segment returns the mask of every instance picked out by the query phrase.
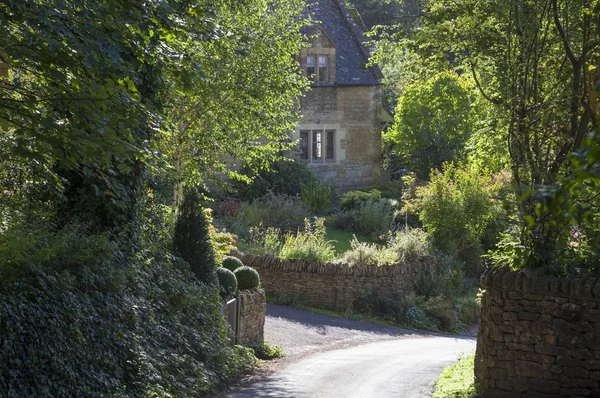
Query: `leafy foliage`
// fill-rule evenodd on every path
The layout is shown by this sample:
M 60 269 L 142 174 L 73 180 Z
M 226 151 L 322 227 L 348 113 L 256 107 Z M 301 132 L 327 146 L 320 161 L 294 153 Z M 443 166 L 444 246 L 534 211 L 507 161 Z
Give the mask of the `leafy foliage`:
M 173 248 L 184 260 L 190 264 L 192 271 L 198 279 L 204 282 L 212 284 L 216 283 L 216 264 L 213 249 L 209 240 L 209 236 L 208 223 L 200 201 L 200 197 L 197 191 L 190 189 L 186 193 L 180 209 L 175 227 L 173 238 Z
M 428 1 L 421 28 L 416 30 L 412 38 L 414 46 L 424 59 L 442 58 L 450 51 L 454 56 L 453 61 L 473 78 L 481 96 L 494 107 L 495 119 L 502 122 L 497 131 L 489 130 L 489 134 L 506 133 L 512 178 L 514 182 L 519 241 L 528 254 L 524 262 L 526 266 L 555 268 L 555 256 L 565 244 L 565 231 L 539 214 L 538 202 L 532 192 L 542 185 L 552 187 L 569 171 L 568 153 L 581 150 L 586 135 L 596 124 L 598 110 L 593 85 L 598 78 L 596 66 L 599 50 L 600 36 L 588 32 L 597 32 L 600 22 L 591 16 L 600 13 L 600 5 L 596 0 L 574 3 L 562 0 L 535 2 L 508 1 L 500 3 L 471 0 L 459 3 L 442 0 Z
M 253 226 L 275 227 L 284 230 L 294 230 L 303 225 L 304 219 L 310 216 L 310 212 L 304 205 L 299 197 L 294 196 L 269 194 L 256 201 L 251 204 L 244 202 L 235 218 L 248 227 Z
M 267 342 L 261 342 L 263 343 L 249 344 L 248 346 L 254 353 L 257 358 L 263 360 L 271 360 L 276 358 L 280 358 L 284 356 L 283 351 L 281 347 L 276 345 L 272 345 Z
M 396 208 L 398 202 L 386 199 L 377 201 L 370 200 L 362 204 L 360 208 L 355 213 L 355 225 L 357 232 L 377 238 L 393 229 L 395 219 L 398 212 Z
M 443 171 L 433 174 L 430 183 L 418 189 L 418 212 L 424 228 L 430 238 L 432 244 L 437 248 L 465 262 L 469 265 L 477 264 L 482 253 L 481 240 L 492 221 L 500 216 L 501 212 L 500 205 L 494 199 L 498 194 L 501 187 L 500 180 L 494 181 L 493 176 L 486 172 L 479 173 L 475 168 L 471 168 L 447 165 Z
M 268 170 L 261 170 L 256 176 L 249 170 L 246 172 L 252 177 L 252 181 L 248 184 L 241 182 L 236 185 L 237 191 L 241 200 L 250 201 L 260 198 L 270 192 L 275 195 L 280 195 L 297 196 L 302 194 L 302 185 L 310 185 L 317 182 L 311 170 L 303 163 L 291 160 L 281 160 L 272 164 Z
M 356 191 L 350 191 L 346 193 L 342 196 L 341 202 L 341 206 L 342 210 L 347 211 L 359 209 L 363 204 L 369 201 L 376 201 L 380 200 L 382 196 L 381 191 L 373 189 L 365 192 L 360 190 Z
M 457 362 L 445 368 L 437 380 L 435 390 L 431 398 L 473 398 L 477 397 L 475 386 L 474 369 L 474 360 L 475 354 L 459 358 Z
M 121 246 L 123 239 L 102 235 L 89 236 L 81 226 L 53 232 L 45 226 L 33 225 L 30 230 L 37 232 L 22 238 L 18 232 L 24 225 L 4 235 L 9 257 L 1 257 L 2 282 L 0 286 L 0 335 L 6 360 L 0 364 L 0 381 L 7 396 L 70 395 L 104 395 L 130 397 L 147 396 L 194 396 L 208 394 L 242 370 L 247 370 L 257 362 L 248 351 L 231 348 L 227 342 L 227 326 L 222 315 L 218 291 L 197 281 L 190 271 L 189 265 L 179 258 L 146 250 L 127 255 Z M 33 256 L 12 256 L 12 249 L 19 246 L 13 239 L 18 239 L 26 247 L 43 249 Z
M 278 256 L 281 250 L 282 245 L 281 238 L 281 233 L 280 229 L 271 227 L 267 228 L 251 227 L 249 231 L 249 236 L 246 242 L 245 250 L 250 253 L 260 255 L 271 255 Z
M 237 279 L 234 273 L 230 269 L 223 267 L 219 267 L 216 272 L 219 284 L 222 294 L 228 295 L 232 295 L 236 293 L 238 289 L 238 284 Z
M 395 151 L 404 159 L 405 167 L 416 173 L 417 177 L 423 180 L 427 180 L 432 169 L 441 169 L 443 162 L 461 161 L 465 156 L 465 144 L 475 128 L 472 107 L 473 99 L 466 84 L 453 71 L 439 74 L 426 81 L 416 81 L 407 88 L 400 99 L 396 112 L 396 119 L 394 127 L 389 130 L 385 139 L 393 141 Z
M 260 285 L 260 278 L 258 273 L 253 267 L 243 266 L 238 268 L 233 272 L 238 282 L 238 289 L 241 290 L 258 288 Z
M 288 232 L 280 252 L 280 257 L 284 259 L 292 260 L 296 259 L 310 261 L 315 261 L 325 263 L 333 260 L 335 256 L 335 249 L 331 243 L 326 240 L 325 220 L 322 218 L 316 218 L 313 224 L 308 218 L 305 221 L 304 232 L 299 231 L 295 236 Z
M 358 241 L 355 236 L 351 243 L 351 249 L 345 252 L 339 260 L 342 263 L 350 265 L 374 265 L 381 266 L 392 265 L 398 262 L 398 256 L 393 251 L 386 247 L 382 247 L 381 245 L 365 243 Z
M 372 244 L 360 242 L 355 237 L 351 244 L 351 249 L 343 254 L 339 261 L 351 265 L 367 264 L 380 266 L 393 265 L 411 262 L 431 255 L 431 250 L 426 235 L 422 230 L 416 229 L 409 229 L 393 233 L 389 232 L 385 238 L 385 245 Z
M 333 185 L 317 182 L 316 181 L 311 183 L 301 185 L 301 195 L 302 201 L 313 213 L 318 215 L 322 214 L 331 206 L 335 190 Z

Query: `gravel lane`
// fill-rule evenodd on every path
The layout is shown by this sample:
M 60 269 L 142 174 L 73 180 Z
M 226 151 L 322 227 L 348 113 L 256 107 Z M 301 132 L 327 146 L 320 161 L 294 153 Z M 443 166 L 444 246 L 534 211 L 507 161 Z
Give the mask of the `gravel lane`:
M 475 349 L 475 338 L 468 336 L 443 336 L 433 333 L 412 331 L 394 327 L 356 321 L 314 313 L 297 309 L 268 304 L 265 328 L 265 341 L 282 346 L 286 355 L 285 359 L 269 362 L 260 372 L 219 397 L 245 398 L 254 397 L 399 397 L 419 398 L 430 397 L 434 382 L 444 367 L 455 361 L 461 352 L 467 353 Z

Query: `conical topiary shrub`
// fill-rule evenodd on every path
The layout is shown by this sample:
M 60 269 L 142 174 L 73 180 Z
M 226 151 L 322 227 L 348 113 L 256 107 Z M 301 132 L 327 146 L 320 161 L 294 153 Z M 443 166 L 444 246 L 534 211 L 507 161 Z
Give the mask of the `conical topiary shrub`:
M 174 251 L 185 260 L 189 264 L 194 275 L 201 281 L 211 284 L 217 284 L 215 259 L 213 249 L 210 243 L 209 238 L 208 222 L 202 208 L 199 193 L 194 189 L 187 189 L 179 209 L 179 213 L 176 221 L 173 239 Z

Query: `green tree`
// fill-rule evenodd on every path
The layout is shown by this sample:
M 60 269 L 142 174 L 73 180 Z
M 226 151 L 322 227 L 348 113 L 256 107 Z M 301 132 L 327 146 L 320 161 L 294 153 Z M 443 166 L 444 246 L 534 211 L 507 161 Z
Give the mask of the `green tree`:
M 465 145 L 474 129 L 474 115 L 472 109 L 473 98 L 467 85 L 454 72 L 444 72 L 424 82 L 415 80 L 406 90 L 400 99 L 396 112 L 395 124 L 386 135 L 384 139 L 394 141 L 394 149 L 404 160 L 405 166 L 416 173 L 420 179 L 428 179 L 430 171 L 434 169 L 440 169 L 444 162 L 458 161 L 463 159 L 465 155 Z
M 178 214 L 173 237 L 173 250 L 190 265 L 192 271 L 199 280 L 207 283 L 216 284 L 216 265 L 214 252 L 209 240 L 209 234 L 208 223 L 201 204 L 201 197 L 197 190 L 193 189 L 188 189 L 185 193 Z
M 446 0 L 431 0 L 426 3 L 420 26 L 411 37 L 415 50 L 426 60 L 451 59 L 454 64 L 471 75 L 481 95 L 496 108 L 497 116 L 506 123 L 500 130 L 506 132 L 510 162 L 517 202 L 517 210 L 521 232 L 521 243 L 530 255 L 526 263 L 531 266 L 547 265 L 552 261 L 557 248 L 558 229 L 538 218 L 535 198 L 530 194 L 537 185 L 552 185 L 568 170 L 567 153 L 580 149 L 586 133 L 592 129 L 597 112 L 593 87 L 597 58 L 600 52 L 600 2 L 593 0 L 574 2 L 562 0 L 488 2 L 480 0 L 470 0 L 458 2 Z
M 50 0 L 43 2 L 4 1 L 0 6 L 0 38 L 1 60 L 9 66 L 9 76 L 0 77 L 0 151 L 6 156 L 1 160 L 10 168 L 21 167 L 20 179 L 25 181 L 19 192 L 9 189 L 13 175 L 3 175 L 2 201 L 12 205 L 16 196 L 27 196 L 27 189 L 42 191 L 37 203 L 51 203 L 53 208 L 66 222 L 78 217 L 94 222 L 98 229 L 113 226 L 132 217 L 141 169 L 139 165 L 149 157 L 143 146 L 152 131 L 157 95 L 161 88 L 162 67 L 168 58 L 169 37 L 181 28 L 175 16 L 181 11 L 163 2 L 154 7 L 138 7 L 136 2 L 109 0 L 87 3 L 73 0 L 61 1 Z
M 435 247 L 464 262 L 466 266 L 471 267 L 479 263 L 483 247 L 482 243 L 487 230 L 500 215 L 501 211 L 498 195 L 502 185 L 499 179 L 493 177 L 490 172 L 479 170 L 472 166 L 458 166 L 447 164 L 442 172 L 437 171 L 433 173 L 430 183 L 417 189 L 416 209 L 431 242 Z
M 252 169 L 264 167 L 271 162 L 287 147 L 284 143 L 298 118 L 296 100 L 308 85 L 295 60 L 302 43 L 300 27 L 307 22 L 300 17 L 305 3 L 298 0 L 251 0 L 242 7 L 235 3 L 223 2 L 214 6 L 214 23 L 219 27 L 210 40 L 200 40 L 194 36 L 178 44 L 182 60 L 173 74 L 171 91 L 167 99 L 168 114 L 166 127 L 156 143 L 161 153 L 165 155 L 175 173 L 175 184 L 173 192 L 173 207 L 177 206 L 184 184 L 196 185 L 209 181 L 220 184 L 223 174 L 236 178 L 244 178 L 234 165 L 241 164 Z

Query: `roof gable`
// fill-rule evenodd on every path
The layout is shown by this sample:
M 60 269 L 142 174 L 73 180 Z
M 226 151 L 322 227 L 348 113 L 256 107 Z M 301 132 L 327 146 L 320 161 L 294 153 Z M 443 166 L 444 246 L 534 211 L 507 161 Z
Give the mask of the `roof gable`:
M 343 85 L 380 85 L 381 71 L 375 66 L 366 68 L 369 59 L 368 50 L 364 45 L 364 34 L 352 17 L 343 0 L 309 0 L 309 6 L 308 11 L 319 26 L 336 48 L 336 84 Z M 305 32 L 314 31 L 314 27 Z

